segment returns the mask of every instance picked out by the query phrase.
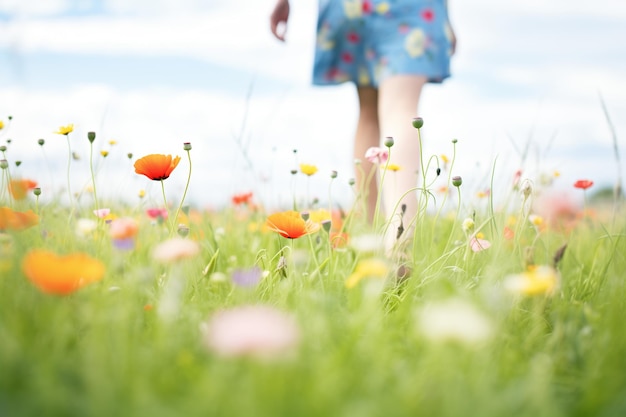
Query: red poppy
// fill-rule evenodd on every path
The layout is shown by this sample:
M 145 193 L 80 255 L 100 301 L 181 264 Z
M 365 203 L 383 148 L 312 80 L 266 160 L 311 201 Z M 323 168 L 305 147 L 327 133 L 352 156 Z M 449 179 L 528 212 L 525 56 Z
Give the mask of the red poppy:
M 250 204 L 252 200 L 253 194 L 252 192 L 249 192 L 245 193 L 235 194 L 232 198 L 232 203 L 237 206 L 238 205 L 244 205 L 244 204 L 248 205 Z
M 9 191 L 15 200 L 21 200 L 25 199 L 28 191 L 33 189 L 37 187 L 37 182 L 27 179 L 12 179 L 9 184 Z
M 589 180 L 579 180 L 574 183 L 574 187 L 577 188 L 585 190 L 591 187 L 594 183 L 593 181 Z
M 285 238 L 295 239 L 310 233 L 313 233 L 319 230 L 320 225 L 310 220 L 305 221 L 302 217 L 301 214 L 295 211 L 286 211 L 284 212 L 276 213 L 269 216 L 266 223 L 268 228 L 278 233 Z
M 137 160 L 134 165 L 136 174 L 144 175 L 152 180 L 158 181 L 167 179 L 178 164 L 180 160 L 179 155 L 174 158 L 170 155 L 154 154 L 150 154 Z

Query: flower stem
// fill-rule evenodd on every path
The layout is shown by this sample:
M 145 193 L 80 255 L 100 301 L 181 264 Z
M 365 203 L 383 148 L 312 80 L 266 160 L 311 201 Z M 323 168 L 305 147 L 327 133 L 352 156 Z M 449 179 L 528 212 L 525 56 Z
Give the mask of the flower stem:
M 379 213 L 383 190 L 383 185 L 385 177 L 386 172 L 388 168 L 391 158 L 391 147 L 388 147 L 388 156 L 382 173 L 381 178 L 378 189 L 374 215 L 373 222 L 374 220 L 374 230 L 377 230 L 377 225 Z
M 163 200 L 164 200 L 164 205 L 165 209 L 168 214 L 168 218 L 170 219 L 170 234 L 174 233 L 173 232 L 173 224 L 171 218 L 169 214 L 168 206 L 167 202 L 166 197 L 164 186 L 164 180 L 161 179 L 160 181 L 161 185 Z
M 93 191 L 95 203 L 95 208 L 96 212 L 99 208 L 99 205 L 97 195 L 95 176 L 93 168 L 93 144 L 90 140 L 90 169 L 92 181 Z
M 182 198 L 178 207 L 175 215 L 173 219 L 173 227 L 177 220 L 180 212 L 183 206 L 184 200 L 185 200 L 188 189 L 190 182 L 192 170 L 192 163 L 191 159 L 190 152 L 191 151 L 187 150 L 187 153 L 189 165 L 188 175 L 186 184 Z
M 68 147 L 68 154 L 67 175 L 66 173 L 67 179 L 67 186 L 69 202 L 73 213 L 74 206 L 71 189 L 70 176 L 70 170 L 72 157 L 71 144 L 70 146 L 69 134 L 66 134 L 66 136 Z

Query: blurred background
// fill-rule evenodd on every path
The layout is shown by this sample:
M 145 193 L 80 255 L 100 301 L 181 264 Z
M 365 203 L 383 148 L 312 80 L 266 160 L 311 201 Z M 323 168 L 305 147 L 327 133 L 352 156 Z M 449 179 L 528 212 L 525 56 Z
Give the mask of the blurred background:
M 0 132 L 0 143 L 11 139 L 7 159 L 23 161 L 11 174 L 37 180 L 44 191 L 64 189 L 68 151 L 66 138 L 52 132 L 72 122 L 76 128 L 69 138 L 77 160 L 71 164 L 74 190 L 89 184 L 87 131 L 96 131 L 95 154 L 99 192 L 105 197 L 134 199 L 141 188 L 159 202 L 160 186 L 133 173 L 132 160 L 149 153 L 172 153 L 184 158 L 166 185 L 169 194 L 180 197 L 186 180 L 187 161 L 182 142 L 191 142 L 193 169 L 188 203 L 216 207 L 229 204 L 232 194 L 252 190 L 259 201 L 273 208 L 290 204 L 294 194 L 333 200 L 346 207 L 354 195 L 347 182 L 353 177 L 352 141 L 357 112 L 355 90 L 350 84 L 334 87 L 310 86 L 317 4 L 316 0 L 295 0 L 285 45 L 272 38 L 268 23 L 274 0 L 0 0 L 0 118 L 6 126 Z M 470 2 L 450 0 L 450 17 L 458 38 L 458 48 L 452 64 L 452 78 L 440 85 L 427 85 L 421 104 L 425 155 L 453 155 L 452 139 L 458 139 L 453 175 L 463 176 L 465 190 L 471 195 L 490 189 L 493 175 L 493 194 L 508 192 L 517 169 L 536 185 L 552 183 L 551 189 L 573 191 L 572 183 L 581 178 L 594 180 L 597 188 L 612 187 L 623 172 L 616 163 L 613 131 L 622 154 L 626 125 L 626 3 L 613 0 L 580 1 L 562 0 L 475 0 Z M 315 164 L 320 171 L 310 178 L 289 174 L 300 163 Z M 332 169 L 339 173 L 329 188 Z M 432 187 L 446 185 L 442 177 Z M 110 152 L 105 159 L 99 154 L 101 149 Z M 43 148 L 36 140 L 45 139 Z

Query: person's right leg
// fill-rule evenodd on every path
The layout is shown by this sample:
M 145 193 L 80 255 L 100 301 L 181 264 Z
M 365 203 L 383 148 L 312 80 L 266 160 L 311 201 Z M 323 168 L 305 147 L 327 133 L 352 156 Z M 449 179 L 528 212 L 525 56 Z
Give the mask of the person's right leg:
M 376 167 L 364 158 L 366 151 L 371 147 L 379 146 L 380 142 L 380 134 L 378 114 L 378 89 L 371 87 L 357 87 L 359 103 L 359 115 L 354 142 L 354 158 L 361 161 L 361 167 L 356 167 L 356 182 L 360 195 L 359 201 L 365 200 L 366 219 L 370 225 L 373 223 L 373 219 L 378 192 L 377 179 L 377 172 L 372 172 Z

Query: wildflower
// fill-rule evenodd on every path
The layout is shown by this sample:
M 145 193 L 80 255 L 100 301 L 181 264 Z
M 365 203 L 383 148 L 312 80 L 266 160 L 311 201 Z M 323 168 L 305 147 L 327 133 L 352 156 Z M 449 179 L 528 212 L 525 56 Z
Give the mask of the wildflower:
M 66 136 L 74 130 L 74 128 L 73 124 L 69 124 L 66 126 L 62 126 L 55 132 L 54 133 L 62 135 L 66 135 Z
M 540 216 L 535 214 L 532 214 L 528 216 L 528 221 L 529 219 L 530 223 L 534 225 L 535 227 L 540 228 L 542 227 L 544 222 L 543 217 Z
M 388 158 L 389 154 L 387 149 L 385 149 L 378 147 L 370 147 L 366 152 L 364 157 L 371 163 L 376 164 L 381 164 L 386 162 Z
M 145 210 L 148 217 L 154 220 L 166 220 L 168 217 L 168 212 L 166 208 L 149 208 Z
M 359 261 L 353 273 L 346 279 L 345 286 L 348 288 L 353 288 L 362 280 L 366 278 L 370 278 L 383 279 L 387 277 L 389 270 L 387 263 L 380 259 L 373 258 L 369 259 L 366 259 Z
M 315 174 L 318 170 L 318 168 L 314 165 L 306 164 L 302 163 L 301 165 L 300 163 L 300 171 L 304 174 L 308 176 L 311 176 Z
M 133 218 L 119 218 L 114 220 L 110 224 L 109 234 L 113 241 L 113 243 L 118 249 L 127 250 L 134 248 L 135 237 L 138 232 L 138 224 Z
M 174 158 L 170 155 L 155 154 L 151 154 L 138 159 L 134 164 L 136 174 L 144 175 L 152 180 L 158 181 L 167 179 L 178 164 L 180 160 L 179 155 Z
M 0 129 L 1 131 L 4 127 L 4 123 L 1 119 L 0 121 Z
M 416 117 L 418 118 L 413 118 L 412 123 L 413 127 L 417 129 L 419 129 L 423 126 L 424 122 L 422 118 L 420 117 Z
M 273 214 L 268 217 L 266 223 L 268 229 L 277 232 L 283 237 L 291 239 L 295 239 L 307 234 L 313 233 L 319 230 L 320 225 L 309 220 L 305 221 L 299 213 L 295 211 L 286 211 Z
M 460 187 L 462 183 L 462 177 L 458 176 L 454 176 L 453 178 L 452 176 L 452 184 L 456 187 Z
M 391 163 L 387 165 L 384 168 L 388 170 L 393 172 L 397 172 L 397 171 L 401 170 L 401 166 L 400 166 L 396 164 Z
M 475 224 L 474 220 L 471 218 L 467 218 L 463 221 L 462 226 L 462 228 L 465 233 L 473 231 Z
M 191 258 L 197 255 L 200 251 L 200 247 L 198 243 L 192 240 L 179 237 L 175 237 L 161 243 L 155 247 L 152 253 L 152 257 L 157 261 L 165 263 L 173 263 L 187 258 Z
M 518 274 L 513 274 L 505 277 L 504 284 L 505 288 L 510 291 L 517 294 L 532 296 L 537 295 L 552 295 L 558 287 L 560 282 L 560 276 L 557 270 L 550 266 L 539 266 L 533 265 L 528 267 L 526 271 Z
M 144 198 L 146 193 L 145 190 L 141 189 L 140 191 L 139 189 L 138 196 L 140 199 Z
M 478 191 L 476 195 L 479 198 L 485 198 L 489 196 L 490 194 L 490 190 L 489 189 L 482 191 Z
M 77 236 L 82 237 L 86 237 L 90 235 L 97 229 L 97 222 L 91 219 L 81 218 L 76 221 L 76 232 Z
M 100 153 L 102 156 L 106 158 L 108 156 L 109 152 L 105 150 L 101 150 Z
M 38 139 L 38 141 L 37 141 L 40 146 L 43 146 L 45 144 L 45 140 L 43 139 Z
M 38 224 L 40 218 L 31 209 L 26 212 L 18 212 L 6 207 L 0 207 L 0 231 L 11 230 L 18 231 L 23 230 Z
M 262 278 L 263 274 L 261 270 L 257 265 L 253 267 L 248 269 L 241 269 L 235 270 L 232 274 L 232 281 L 237 285 L 243 287 L 250 287 L 254 286 L 259 283 Z
M 22 266 L 25 275 L 37 288 L 46 293 L 62 295 L 71 293 L 87 285 L 102 279 L 105 272 L 105 266 L 102 262 L 83 253 L 77 253 L 64 256 L 59 256 L 52 252 L 45 250 L 36 249 L 29 252 L 23 259 Z
M 116 145 L 117 143 L 117 141 L 112 139 L 108 141 L 109 145 L 112 146 Z
M 5 159 L 1 159 L 0 162 L 0 168 L 3 169 L 7 169 L 9 165 L 8 161 Z
M 590 180 L 585 180 L 578 180 L 574 183 L 574 187 L 577 188 L 585 190 L 593 186 L 594 182 Z
M 9 183 L 9 191 L 15 200 L 22 200 L 26 198 L 28 191 L 32 190 L 37 187 L 37 183 L 29 179 L 12 179 Z
M 512 240 L 515 234 L 514 232 L 509 226 L 505 226 L 503 231 L 503 235 L 506 240 Z
M 394 138 L 392 137 L 386 137 L 384 143 L 384 145 L 388 148 L 392 147 L 394 144 Z
M 474 345 L 487 340 L 493 335 L 493 326 L 490 320 L 481 312 L 469 302 L 459 299 L 452 299 L 427 305 L 416 311 L 417 319 L 417 330 L 421 333 L 428 339 L 434 342 L 457 342 L 469 345 Z
M 300 339 L 300 332 L 295 320 L 290 314 L 269 306 L 252 305 L 238 307 L 220 311 L 203 324 L 201 328 L 206 346 L 217 354 L 228 357 L 251 357 L 261 359 L 276 359 L 283 358 L 298 346 Z
M 442 161 L 445 164 L 443 165 L 447 165 L 450 161 L 450 160 L 447 155 L 443 154 L 441 154 L 440 157 Z
M 483 250 L 487 249 L 491 246 L 490 242 L 480 237 L 483 234 L 476 234 L 478 235 L 472 237 L 469 242 L 471 248 L 473 252 L 479 252 Z
M 98 217 L 99 218 L 103 219 L 107 218 L 110 214 L 110 209 L 108 208 L 100 208 L 102 209 L 93 210 L 94 215 Z
M 232 203 L 236 206 L 241 205 L 248 205 L 252 202 L 253 192 L 249 191 L 251 192 L 237 194 L 233 195 L 231 199 Z

